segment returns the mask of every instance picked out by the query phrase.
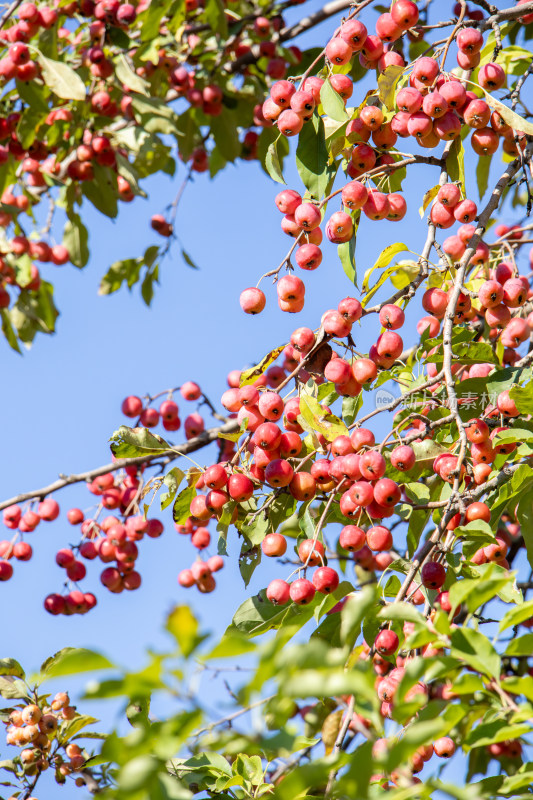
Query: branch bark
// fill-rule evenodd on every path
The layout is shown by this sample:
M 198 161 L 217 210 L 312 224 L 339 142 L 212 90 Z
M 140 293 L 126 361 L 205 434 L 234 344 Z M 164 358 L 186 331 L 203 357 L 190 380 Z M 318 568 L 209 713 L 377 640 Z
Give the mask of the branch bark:
M 82 482 L 91 481 L 98 476 L 124 468 L 128 466 L 159 463 L 167 464 L 183 455 L 196 451 L 217 440 L 220 434 L 236 433 L 239 429 L 238 420 L 231 420 L 223 425 L 206 430 L 198 436 L 171 450 L 163 451 L 155 455 L 148 455 L 117 460 L 99 467 L 81 473 L 69 475 L 62 475 L 54 482 L 44 487 L 26 492 L 0 502 L 0 510 L 14 504 L 34 499 L 41 499 L 70 485 Z

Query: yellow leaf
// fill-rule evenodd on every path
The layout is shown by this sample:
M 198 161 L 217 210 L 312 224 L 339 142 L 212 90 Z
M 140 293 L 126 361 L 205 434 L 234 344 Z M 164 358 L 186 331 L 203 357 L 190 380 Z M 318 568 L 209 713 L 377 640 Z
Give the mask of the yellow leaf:
M 349 431 L 343 421 L 336 416 L 324 410 L 324 409 L 317 400 L 309 395 L 300 395 L 300 414 L 298 417 L 299 424 L 307 431 L 321 434 L 329 441 L 333 441 L 337 436 L 344 435 L 349 435 Z
M 268 353 L 257 365 L 241 373 L 240 386 L 241 387 L 251 384 L 266 371 L 266 370 L 279 356 L 286 346 L 282 345 Z
M 368 282 L 371 274 L 377 269 L 386 266 L 390 263 L 394 256 L 401 252 L 406 251 L 410 252 L 408 247 L 403 243 L 396 243 L 391 245 L 390 245 L 383 250 L 373 266 L 366 271 L 363 281 L 362 290 L 364 292 L 368 291 L 369 284 Z
M 342 709 L 333 712 L 327 716 L 322 726 L 321 733 L 326 755 L 330 755 L 333 750 L 338 735 L 341 727 L 344 712 Z
M 513 111 L 498 100 L 485 90 L 483 90 L 485 94 L 487 104 L 501 115 L 505 122 L 514 129 L 529 135 L 533 135 L 533 124 L 527 121 L 517 113 Z
M 422 205 L 419 210 L 420 217 L 423 218 L 425 211 L 430 203 L 436 196 L 440 188 L 440 185 L 436 185 L 429 189 L 425 192 L 423 200 Z
M 198 642 L 198 630 L 199 626 L 198 621 L 188 606 L 176 606 L 170 613 L 167 619 L 166 627 L 168 632 L 176 639 L 182 653 L 186 657 L 191 654 Z
M 389 111 L 393 111 L 394 105 L 395 91 L 398 82 L 403 73 L 405 68 L 398 65 L 389 65 L 378 77 L 379 98 Z

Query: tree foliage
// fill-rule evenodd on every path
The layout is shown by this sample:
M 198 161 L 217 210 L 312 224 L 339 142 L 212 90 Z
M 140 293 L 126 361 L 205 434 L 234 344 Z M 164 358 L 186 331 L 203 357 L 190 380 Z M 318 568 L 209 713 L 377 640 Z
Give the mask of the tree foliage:
M 218 405 L 193 382 L 144 398 L 125 398 L 123 424 L 109 438 L 114 462 L 0 502 L 14 541 L 0 541 L 0 580 L 33 554 L 23 535 L 61 512 L 53 494 L 79 482 L 100 499 L 93 518 L 70 509 L 68 521 L 80 526 L 80 545 L 56 553 L 72 587 L 48 596 L 44 608 L 54 615 L 89 613 L 98 598 L 82 589 L 88 561 L 104 562 L 101 582 L 112 593 L 139 589 L 141 539 L 163 534 L 163 523 L 154 517 L 157 506 L 201 554 L 178 578 L 183 589 L 215 590 L 230 532 L 240 542 L 239 568 L 246 587 L 264 557 L 280 559 L 280 577 L 238 607 L 222 636 L 203 631 L 192 609 L 178 604 L 167 617 L 168 650 L 150 655 L 140 672 L 111 663 L 103 653 L 66 647 L 29 676 L 13 657 L 0 660 L 0 691 L 9 758 L 1 762 L 7 796 L 29 798 L 50 772 L 108 798 L 530 798 L 532 783 L 533 364 L 529 242 L 533 129 L 524 91 L 532 60 L 528 50 L 533 3 L 500 9 L 460 2 L 450 21 L 431 22 L 431 4 L 420 15 L 414 3 L 398 0 L 390 12 L 368 1 L 352 6 L 323 51 L 304 52 L 290 82 L 275 81 L 268 97 L 266 76 L 282 78 L 271 61 L 301 58 L 282 44 L 333 12 L 327 6 L 291 29 L 276 20 L 281 7 L 153 2 L 98 11 L 85 5 L 61 5 L 46 24 L 23 16 L 8 41 L 31 40 L 33 72 L 5 76 L 10 143 L 5 148 L 4 221 L 15 229 L 5 256 L 6 282 L 21 292 L 3 312 L 4 333 L 14 348 L 55 316 L 48 284 L 27 288 L 34 281 L 29 253 L 15 253 L 13 243 L 24 238 L 18 213 L 55 191 L 68 219 L 65 240 L 73 264 L 88 261 L 87 234 L 82 223 L 83 198 L 114 217 L 124 183 L 137 192 L 138 177 L 174 168 L 168 136 L 197 170 L 195 147 L 212 175 L 243 153 L 240 136 L 252 125 L 264 127 L 257 140 L 247 134 L 272 179 L 283 184 L 283 156 L 290 153 L 304 188 L 282 189 L 276 198 L 284 230 L 296 240 L 277 268 L 271 270 L 281 310 L 297 313 L 304 307 L 305 283 L 296 274 L 320 266 L 323 225 L 327 247 L 335 244 L 351 293 L 311 328 L 299 327 L 244 372 L 232 371 Z M 65 692 L 51 696 L 46 682 L 83 673 L 92 677 L 82 699 L 118 703 L 132 730 L 98 731 L 98 721 L 72 706 Z M 147 302 L 156 278 L 160 248 L 112 265 L 104 292 L 141 280 Z M 434 185 L 418 189 L 422 237 L 395 225 L 405 214 L 404 187 L 421 163 L 435 170 Z M 214 720 L 197 681 L 233 672 L 226 684 L 231 710 Z M 364 274 L 357 268 L 357 237 L 384 230 L 382 252 Z M 249 313 L 260 313 L 267 298 L 258 285 L 244 290 L 240 305 Z M 59 172 L 23 167 L 52 142 Z M 368 354 L 359 352 L 352 334 L 377 320 L 378 335 Z M 176 445 L 169 435 L 182 429 L 176 397 L 198 405 L 182 422 L 185 436 Z M 102 159 L 79 157 L 96 137 L 110 137 Z M 80 11 L 77 35 L 58 28 L 63 16 Z M 214 444 L 199 468 L 182 458 Z M 92 141 L 83 143 L 84 114 L 94 115 Z M 388 419 L 390 431 L 377 442 L 375 420 Z M 172 220 L 155 218 L 155 229 L 170 237 Z M 517 223 L 491 227 L 502 211 Z M 477 193 L 470 185 L 470 163 L 476 160 Z M 190 108 L 165 103 L 184 93 Z M 462 223 L 440 243 L 440 231 Z

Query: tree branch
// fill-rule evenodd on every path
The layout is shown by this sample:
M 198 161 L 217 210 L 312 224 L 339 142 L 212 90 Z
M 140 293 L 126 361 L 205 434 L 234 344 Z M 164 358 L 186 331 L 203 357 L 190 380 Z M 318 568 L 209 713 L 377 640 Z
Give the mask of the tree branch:
M 90 481 L 101 475 L 130 466 L 156 463 L 163 458 L 163 463 L 167 464 L 183 455 L 196 451 L 217 440 L 220 434 L 227 434 L 236 432 L 240 429 L 237 420 L 231 420 L 223 425 L 209 429 L 198 436 L 173 449 L 162 451 L 156 454 L 120 459 L 110 463 L 82 473 L 69 475 L 63 475 L 56 481 L 39 489 L 26 492 L 0 502 L 0 510 L 14 504 L 33 499 L 41 499 L 71 484 Z

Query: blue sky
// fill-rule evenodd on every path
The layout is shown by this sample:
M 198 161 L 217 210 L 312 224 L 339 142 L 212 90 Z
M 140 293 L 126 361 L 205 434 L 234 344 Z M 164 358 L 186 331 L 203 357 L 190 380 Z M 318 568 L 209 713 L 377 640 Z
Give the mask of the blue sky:
M 114 260 L 141 254 L 158 237 L 149 227 L 150 215 L 161 212 L 172 200 L 186 171 L 180 163 L 175 180 L 160 176 L 148 182 L 149 199 L 122 205 L 118 221 L 112 223 L 86 204 L 82 212 L 90 233 L 91 261 L 84 270 L 43 264 L 42 275 L 55 283 L 57 304 L 61 311 L 55 337 L 38 336 L 31 351 L 20 358 L 1 343 L 3 381 L 2 496 L 7 497 L 51 482 L 58 474 L 82 471 L 109 461 L 108 436 L 126 420 L 120 413 L 121 400 L 128 394 L 154 393 L 195 379 L 215 404 L 226 387 L 226 373 L 257 361 L 274 346 L 287 342 L 294 328 L 304 325 L 317 328 L 322 312 L 354 292 L 338 260 L 335 245 L 323 244 L 324 261 L 317 271 L 302 274 L 307 286 L 305 308 L 299 315 L 287 315 L 278 310 L 275 288 L 266 284 L 267 308 L 259 317 L 244 316 L 239 307 L 238 293 L 280 262 L 292 243 L 280 230 L 281 215 L 273 203 L 279 187 L 266 176 L 258 163 L 238 162 L 211 180 L 199 174 L 187 188 L 175 224 L 182 243 L 200 268 L 198 272 L 184 265 L 176 244 L 161 267 L 160 280 L 150 309 L 143 304 L 137 287 L 105 298 L 96 295 L 100 278 Z M 42 523 L 28 538 L 35 551 L 30 563 L 16 563 L 14 579 L 0 586 L 2 605 L 2 654 L 17 657 L 29 670 L 36 669 L 47 656 L 66 645 L 94 647 L 107 653 L 111 658 L 132 668 L 141 666 L 146 647 L 160 647 L 165 640 L 161 630 L 165 613 L 176 603 L 191 602 L 208 629 L 221 631 L 246 595 L 266 585 L 273 575 L 284 577 L 284 567 L 261 565 L 246 593 L 236 569 L 237 542 L 230 537 L 228 566 L 219 574 L 217 591 L 208 596 L 177 586 L 176 574 L 194 560 L 195 552 L 187 539 L 174 532 L 169 508 L 161 516 L 167 530 L 160 539 L 140 542 L 139 568 L 144 582 L 138 591 L 113 596 L 99 584 L 99 566 L 90 562 L 83 587 L 98 594 L 98 607 L 85 616 L 50 617 L 41 606 L 46 593 L 61 590 L 63 571 L 53 561 L 57 548 L 77 541 L 65 515 L 70 506 L 89 507 L 94 498 L 80 485 L 57 494 L 62 512 L 56 523 Z M 438 168 L 414 166 L 406 182 L 409 213 L 401 223 L 373 223 L 364 218 L 358 235 L 356 255 L 359 279 L 386 245 L 401 240 L 420 253 L 427 225 L 417 214 L 423 191 L 438 182 Z M 354 332 L 358 349 L 366 351 L 379 334 L 377 319 L 371 318 Z M 320 44 L 334 27 L 333 20 L 307 36 L 308 45 Z M 303 191 L 300 180 L 288 160 L 285 172 L 288 186 Z M 197 406 L 177 398 L 182 417 Z M 402 333 L 414 332 L 415 306 Z M 41 800 L 52 797 L 52 789 L 38 793 Z M 356 88 L 361 100 L 366 89 Z M 341 207 L 333 202 L 329 213 Z

